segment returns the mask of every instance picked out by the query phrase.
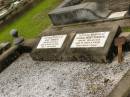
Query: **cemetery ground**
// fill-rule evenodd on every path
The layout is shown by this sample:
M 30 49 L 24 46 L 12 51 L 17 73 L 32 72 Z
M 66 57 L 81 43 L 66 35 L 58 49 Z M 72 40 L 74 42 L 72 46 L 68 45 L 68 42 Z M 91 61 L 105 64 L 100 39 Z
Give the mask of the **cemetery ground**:
M 130 91 L 130 52 L 123 52 L 122 57 L 123 62 L 118 62 L 117 54 L 115 51 L 121 48 L 125 49 L 126 48 L 123 42 L 119 43 L 121 41 L 114 42 L 115 39 L 124 32 L 130 33 L 130 28 L 125 26 L 130 24 L 130 18 L 123 18 L 122 20 L 110 21 L 105 21 L 89 23 L 80 23 L 56 26 L 52 26 L 47 14 L 51 10 L 55 8 L 62 0 L 42 0 L 38 5 L 27 11 L 21 16 L 5 26 L 0 30 L 0 41 L 12 41 L 9 31 L 13 28 L 17 28 L 20 33 L 20 35 L 27 39 L 24 42 L 22 37 L 18 37 L 16 30 L 11 31 L 14 39 L 13 44 L 10 48 L 8 47 L 1 49 L 0 60 L 0 69 L 2 70 L 0 76 L 0 97 L 127 97 Z M 110 55 L 114 56 L 112 62 L 108 62 L 106 58 Z M 42 37 L 40 41 L 40 37 L 36 38 L 40 34 Z M 129 41 L 127 45 L 130 49 Z M 45 30 L 48 26 L 49 30 Z M 118 43 L 118 49 L 117 49 L 116 45 Z M 89 33 L 93 31 L 95 33 Z M 91 38 L 93 40 L 87 40 Z M 69 0 L 72 1 L 77 1 L 75 0 Z M 64 1 L 61 5 L 63 6 Z M 34 40 L 32 39 L 29 38 L 34 38 Z M 94 62 L 95 59 L 97 62 Z M 72 59 L 72 61 L 68 60 Z M 98 59 L 100 62 L 98 63 Z M 114 25 L 119 24 L 121 25 Z M 127 40 L 121 40 L 126 41 Z
M 17 29 L 24 38 L 33 38 L 39 35 L 39 33 L 43 31 L 45 29 L 50 25 L 50 21 L 47 14 L 48 14 L 48 12 L 54 8 L 59 4 L 61 0 L 41 0 L 41 2 L 34 6 L 34 7 L 27 11 L 22 15 L 16 19 L 15 19 L 9 23 L 4 26 L 0 28 L 0 42 L 6 41 L 10 41 L 12 40 L 9 34 L 10 30 L 14 28 Z

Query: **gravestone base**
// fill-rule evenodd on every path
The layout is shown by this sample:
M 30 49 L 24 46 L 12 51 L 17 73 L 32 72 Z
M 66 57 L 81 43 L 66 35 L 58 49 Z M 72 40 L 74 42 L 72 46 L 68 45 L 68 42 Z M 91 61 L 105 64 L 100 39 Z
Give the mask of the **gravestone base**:
M 50 38 L 54 41 L 48 40 L 52 42 L 49 43 L 44 45 L 45 49 L 44 47 L 44 49 L 41 47 L 40 46 L 40 43 L 38 43 L 36 44 L 39 44 L 39 46 L 36 46 L 36 47 L 31 54 L 31 55 L 34 60 L 45 61 L 63 61 L 62 57 L 62 53 L 63 53 L 66 47 L 67 44 L 71 42 L 73 37 L 74 37 L 75 33 L 71 33 L 65 34 L 67 33 L 60 34 L 54 33 L 56 34 L 48 34 L 42 37 L 48 39 L 47 38 L 49 35 L 49 39 Z M 59 44 L 56 46 L 55 42 L 57 41 L 59 41 Z M 41 38 L 40 42 L 41 42 L 41 46 L 42 44 L 43 46 L 42 42 L 42 38 Z M 61 38 L 58 40 L 56 39 L 60 36 Z M 48 45 L 48 48 L 46 47 L 45 46 Z M 62 44 L 61 42 L 62 39 Z M 60 45 L 59 47 L 57 46 Z M 44 42 L 44 39 L 43 40 Z
M 34 49 L 31 54 L 31 56 L 33 60 L 44 61 L 90 61 L 95 62 L 106 63 L 110 61 L 113 57 L 113 55 L 115 48 L 113 42 L 114 38 L 119 35 L 120 32 L 121 34 L 121 30 L 119 26 L 113 25 L 114 26 L 104 27 L 96 27 L 94 30 L 93 27 L 89 28 L 82 29 L 82 28 L 79 30 L 72 31 L 56 32 L 45 33 L 39 42 Z M 93 37 L 92 40 L 87 40 L 91 38 L 88 37 Z M 94 43 L 89 43 L 88 41 L 92 42 Z

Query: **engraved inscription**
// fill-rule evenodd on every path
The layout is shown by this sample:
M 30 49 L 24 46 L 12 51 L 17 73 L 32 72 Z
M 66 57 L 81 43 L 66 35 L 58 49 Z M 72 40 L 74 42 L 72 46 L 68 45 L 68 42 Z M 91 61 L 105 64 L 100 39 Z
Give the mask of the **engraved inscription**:
M 100 32 L 88 33 L 76 34 L 76 35 L 72 43 L 71 48 L 83 48 L 98 47 L 104 47 L 105 44 L 107 39 L 110 32 L 108 31 L 104 32 Z
M 43 36 L 40 41 L 37 47 L 37 49 L 43 49 L 46 48 L 44 49 L 49 48 L 61 48 L 64 42 L 66 37 L 68 36 L 66 35 L 56 35 L 52 36 Z
M 123 11 L 119 12 L 115 12 L 111 14 L 108 18 L 110 19 L 113 18 L 120 18 L 124 17 L 127 12 L 128 11 Z

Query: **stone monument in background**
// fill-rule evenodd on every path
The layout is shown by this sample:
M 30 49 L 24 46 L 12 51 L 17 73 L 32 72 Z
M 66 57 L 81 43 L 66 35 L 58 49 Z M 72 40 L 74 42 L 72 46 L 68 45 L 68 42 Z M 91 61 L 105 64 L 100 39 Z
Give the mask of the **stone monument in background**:
M 77 1 L 71 0 L 67 0 L 57 8 L 51 12 L 49 13 L 50 19 L 51 19 L 53 24 L 56 25 L 60 25 L 72 23 L 78 22 L 89 21 L 101 19 L 106 19 L 111 12 L 106 6 L 107 6 L 107 5 L 105 1 L 107 0 L 88 1 L 84 0 L 75 0 Z

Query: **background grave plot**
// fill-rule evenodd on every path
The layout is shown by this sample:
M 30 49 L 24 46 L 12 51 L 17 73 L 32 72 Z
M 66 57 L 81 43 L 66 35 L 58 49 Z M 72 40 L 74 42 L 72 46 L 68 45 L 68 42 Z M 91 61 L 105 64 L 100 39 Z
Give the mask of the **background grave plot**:
M 129 9 L 128 10 L 130 3 L 130 1 L 129 0 L 121 1 L 123 0 L 118 1 L 120 0 L 65 0 L 62 4 L 55 9 L 49 13 L 49 16 L 51 20 L 54 25 L 62 25 L 75 23 L 80 22 L 91 22 L 96 20 L 100 20 L 104 21 L 105 20 L 109 20 L 108 16 L 112 14 L 111 13 L 117 12 L 128 11 Z M 121 18 L 127 17 L 129 16 L 124 16 Z
M 72 0 L 69 0 L 65 1 L 58 7 L 49 13 L 49 16 L 51 20 L 54 25 L 61 25 L 73 23 L 78 22 L 86 21 L 90 21 L 95 20 L 108 18 L 106 17 L 109 15 L 111 11 L 106 8 L 105 9 L 104 1 L 102 2 L 86 2 L 82 3 L 82 0 L 75 0 L 77 1 Z

